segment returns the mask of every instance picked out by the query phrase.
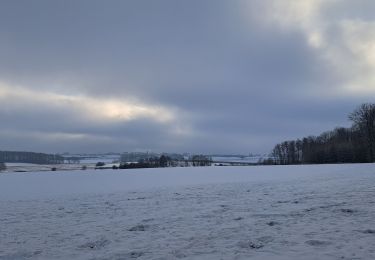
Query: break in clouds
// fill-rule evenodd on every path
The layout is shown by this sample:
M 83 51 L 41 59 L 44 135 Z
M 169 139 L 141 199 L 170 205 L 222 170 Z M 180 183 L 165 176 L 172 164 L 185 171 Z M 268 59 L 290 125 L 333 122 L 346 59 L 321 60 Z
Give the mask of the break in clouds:
M 0 2 L 0 145 L 2 150 L 27 150 L 49 152 L 96 152 L 145 150 L 179 152 L 232 153 L 269 152 L 273 145 L 282 140 L 315 134 L 339 125 L 348 126 L 346 115 L 362 102 L 373 101 L 375 90 L 375 2 L 371 0 L 324 0 L 203 1 L 18 1 L 11 0 Z

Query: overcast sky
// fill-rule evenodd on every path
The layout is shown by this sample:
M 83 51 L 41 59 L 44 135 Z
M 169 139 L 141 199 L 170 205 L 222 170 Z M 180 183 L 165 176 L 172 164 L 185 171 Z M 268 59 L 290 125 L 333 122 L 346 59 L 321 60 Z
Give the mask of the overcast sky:
M 20 150 L 50 152 L 164 151 L 169 152 L 235 153 L 265 153 L 270 151 L 275 143 L 288 139 L 318 134 L 338 126 L 350 126 L 346 115 L 362 102 L 374 102 L 375 93 L 375 1 L 371 0 L 229 0 L 154 0 L 100 0 L 29 1 L 1 0 L 0 5 L 0 150 Z

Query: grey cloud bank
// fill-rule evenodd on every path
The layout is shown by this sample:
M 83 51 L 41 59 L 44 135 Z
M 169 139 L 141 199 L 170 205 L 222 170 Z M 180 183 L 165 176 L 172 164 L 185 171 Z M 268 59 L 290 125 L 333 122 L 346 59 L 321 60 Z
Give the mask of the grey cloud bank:
M 268 152 L 274 144 L 281 140 L 319 133 L 339 125 L 349 125 L 346 116 L 358 104 L 373 100 L 375 92 L 375 38 L 374 3 L 370 1 L 281 1 L 268 0 L 260 2 L 253 1 L 1 1 L 0 13 L 0 150 L 31 150 L 51 152 L 96 152 L 138 150 L 221 153 Z

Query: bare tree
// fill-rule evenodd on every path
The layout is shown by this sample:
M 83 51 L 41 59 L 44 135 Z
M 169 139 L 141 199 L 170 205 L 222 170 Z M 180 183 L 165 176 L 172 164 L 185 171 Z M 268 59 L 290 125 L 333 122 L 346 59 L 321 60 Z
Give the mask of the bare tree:
M 374 158 L 375 152 L 375 104 L 366 103 L 359 106 L 354 112 L 349 115 L 349 119 L 353 122 L 353 127 L 362 133 L 364 138 L 364 141 L 367 145 L 368 153 L 368 157 L 370 162 L 375 162 L 375 156 Z
M 6 166 L 4 162 L 0 162 L 0 172 L 6 170 Z
M 353 126 L 349 128 L 338 127 L 331 131 L 327 131 L 317 136 L 311 136 L 295 141 L 285 141 L 275 146 L 272 152 L 272 156 L 276 164 L 321 163 L 354 163 L 375 162 L 375 104 L 361 104 L 354 112 L 349 115 L 349 119 L 353 121 Z

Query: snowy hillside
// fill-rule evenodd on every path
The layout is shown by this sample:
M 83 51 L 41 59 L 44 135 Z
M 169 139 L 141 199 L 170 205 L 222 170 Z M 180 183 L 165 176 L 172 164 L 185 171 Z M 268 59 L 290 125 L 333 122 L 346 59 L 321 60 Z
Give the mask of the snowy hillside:
M 179 168 L 157 169 L 59 172 L 9 173 L 0 174 L 0 259 L 218 259 L 375 259 L 375 164 L 361 164 L 357 165 L 334 165 Z

